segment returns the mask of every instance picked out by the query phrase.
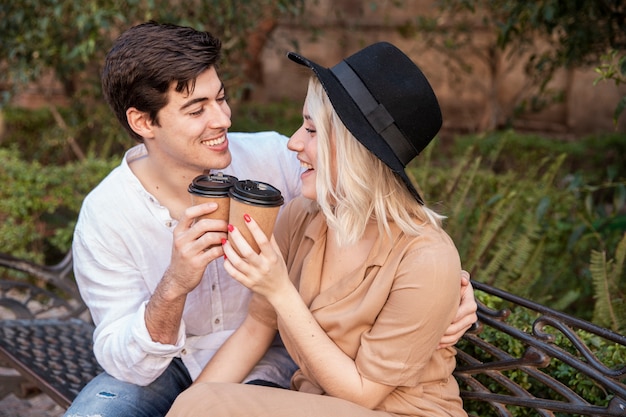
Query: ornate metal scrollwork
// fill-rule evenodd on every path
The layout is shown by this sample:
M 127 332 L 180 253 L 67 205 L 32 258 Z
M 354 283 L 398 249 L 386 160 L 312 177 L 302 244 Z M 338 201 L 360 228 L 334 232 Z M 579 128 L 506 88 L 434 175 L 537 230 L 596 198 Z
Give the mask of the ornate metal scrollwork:
M 477 409 L 480 416 L 504 416 L 535 415 L 546 416 L 581 415 L 611 417 L 626 416 L 626 364 L 615 367 L 608 367 L 589 344 L 581 335 L 588 335 L 587 339 L 602 340 L 605 346 L 609 345 L 626 352 L 626 337 L 608 330 L 482 283 L 473 282 L 475 289 L 497 297 L 510 306 L 506 309 L 495 310 L 479 303 L 479 322 L 473 331 L 468 332 L 458 346 L 456 377 L 462 389 L 462 395 L 468 410 Z M 518 323 L 513 324 L 508 322 L 519 309 L 524 309 L 534 321 L 528 322 L 528 330 L 524 331 Z

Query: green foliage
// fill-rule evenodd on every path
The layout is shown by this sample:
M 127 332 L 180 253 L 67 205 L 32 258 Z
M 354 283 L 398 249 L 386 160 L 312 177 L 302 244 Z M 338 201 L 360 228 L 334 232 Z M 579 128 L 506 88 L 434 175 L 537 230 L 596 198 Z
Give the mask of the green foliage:
M 134 143 L 120 126 L 114 116 L 105 103 L 94 103 L 88 108 L 71 107 L 65 108 L 48 107 L 32 110 L 8 106 L 4 108 L 5 130 L 1 143 L 3 147 L 17 151 L 26 158 L 38 161 L 44 165 L 53 164 L 63 164 L 67 162 L 84 159 L 88 156 L 97 156 L 106 158 L 110 155 L 120 155 L 130 146 Z M 69 125 L 62 122 L 67 121 Z
M 554 144 L 555 140 L 541 140 L 537 137 L 506 133 L 457 138 L 451 148 L 443 150 L 439 141 L 433 144 L 410 166 L 410 170 L 430 205 L 448 217 L 446 228 L 456 243 L 464 265 L 474 278 L 588 320 L 592 319 L 595 291 L 590 269 L 591 250 L 603 247 L 612 254 L 626 229 L 625 176 L 623 167 L 616 168 L 618 176 L 610 168 L 611 162 L 598 163 L 597 169 L 583 172 L 590 178 L 604 181 L 598 185 L 589 185 L 575 167 L 578 143 Z M 595 138 L 583 141 L 589 146 L 586 151 L 588 155 L 609 153 L 604 141 Z M 623 293 L 615 293 L 614 303 L 624 303 L 626 298 Z M 589 160 L 584 160 L 583 168 L 589 168 Z
M 18 1 L 3 1 L 0 5 L 0 18 L 3 22 L 3 30 L 0 55 L 7 58 L 6 71 L 0 72 L 0 83 L 11 87 L 10 93 L 26 83 L 37 79 L 48 70 L 53 70 L 69 94 L 76 92 L 77 74 L 95 75 L 86 70 L 105 52 L 102 48 L 113 23 L 125 20 L 122 11 L 114 1 L 98 0 L 79 2 L 59 0 L 20 0 Z M 5 99 L 9 98 L 11 94 L 6 94 Z
M 601 63 L 595 70 L 599 75 L 594 82 L 594 85 L 601 81 L 612 80 L 615 84 L 617 86 L 626 82 L 626 53 L 619 56 L 619 52 L 616 50 L 612 50 L 601 57 Z M 614 112 L 613 120 L 616 127 L 619 118 L 626 108 L 626 95 L 618 103 Z
M 626 329 L 626 289 L 626 277 L 624 265 L 626 256 L 626 232 L 617 247 L 616 252 L 615 259 L 607 260 L 607 254 L 603 251 L 592 250 L 590 270 L 594 285 L 596 300 L 593 318 L 594 322 L 600 325 L 611 329 L 616 332 L 623 331 Z
M 80 91 L 90 91 L 91 96 L 99 90 L 99 68 L 114 39 L 120 32 L 137 23 L 149 20 L 181 24 L 210 31 L 224 40 L 224 64 L 221 68 L 225 79 L 240 83 L 236 88 L 243 88 L 249 76 L 245 71 L 249 52 L 249 36 L 256 30 L 260 20 L 299 15 L 304 7 L 303 0 L 264 0 L 260 1 L 242 0 L 208 0 L 197 2 L 173 2 L 166 0 L 132 1 L 104 0 L 94 0 L 78 2 L 69 0 L 17 0 L 1 2 L 0 7 L 0 18 L 3 22 L 2 41 L 0 45 L 0 55 L 7 58 L 6 71 L 0 72 L 0 85 L 7 85 L 11 88 L 5 92 L 6 100 L 19 87 L 38 78 L 50 69 L 60 79 L 69 97 Z
M 87 159 L 79 163 L 68 164 L 64 166 L 45 166 L 36 161 L 25 161 L 19 158 L 16 152 L 0 148 L 0 246 L 3 252 L 39 262 L 50 262 L 61 257 L 69 250 L 73 229 L 83 197 L 120 161 L 106 161 L 98 159 Z
M 299 127 L 302 123 L 301 102 L 297 102 L 283 101 L 284 102 L 265 103 L 261 105 L 252 103 L 239 103 L 233 110 L 233 114 L 232 125 L 229 131 L 238 132 L 254 132 L 268 130 L 276 131 L 290 137 Z
M 491 134 L 466 135 L 455 140 L 454 145 L 445 151 L 444 156 L 449 157 L 460 156 L 470 148 L 475 147 L 478 155 L 489 155 L 489 165 L 493 171 L 500 174 L 508 172 L 523 172 L 529 167 L 533 167 L 542 161 L 547 155 L 552 157 L 563 154 L 568 155 L 562 164 L 562 173 L 566 176 L 577 176 L 581 183 L 600 183 L 607 179 L 626 178 L 626 165 L 623 157 L 626 153 L 626 140 L 623 133 L 611 133 L 599 135 L 591 135 L 573 140 L 560 140 L 536 134 L 515 134 L 511 132 L 504 131 Z
M 105 113 L 100 94 L 100 69 L 106 54 L 117 36 L 132 25 L 149 20 L 185 25 L 212 32 L 223 40 L 220 74 L 234 102 L 241 100 L 252 87 L 258 72 L 257 63 L 264 43 L 257 41 L 266 39 L 280 17 L 297 17 L 304 8 L 304 0 L 211 0 L 188 2 L 173 2 L 166 0 L 132 1 L 104 0 L 75 1 L 71 0 L 16 0 L 0 2 L 0 19 L 3 23 L 0 39 L 0 55 L 3 59 L 0 65 L 0 108 L 5 107 L 13 96 L 25 86 L 45 75 L 54 75 L 60 82 L 66 97 L 70 100 L 69 109 L 58 109 L 53 106 L 49 109 L 52 119 L 49 141 L 58 143 L 66 153 L 57 163 L 82 159 L 91 154 L 107 157 L 118 154 L 127 144 L 109 113 Z

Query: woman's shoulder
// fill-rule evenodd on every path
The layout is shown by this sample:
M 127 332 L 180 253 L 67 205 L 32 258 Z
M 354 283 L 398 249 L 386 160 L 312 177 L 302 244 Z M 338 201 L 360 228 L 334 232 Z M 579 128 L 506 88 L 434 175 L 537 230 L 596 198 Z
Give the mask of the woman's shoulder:
M 404 235 L 400 241 L 400 245 L 402 246 L 405 253 L 409 253 L 416 252 L 421 255 L 428 254 L 437 254 L 438 257 L 447 256 L 458 257 L 458 251 L 454 242 L 445 230 L 431 225 L 424 225 L 418 235 Z

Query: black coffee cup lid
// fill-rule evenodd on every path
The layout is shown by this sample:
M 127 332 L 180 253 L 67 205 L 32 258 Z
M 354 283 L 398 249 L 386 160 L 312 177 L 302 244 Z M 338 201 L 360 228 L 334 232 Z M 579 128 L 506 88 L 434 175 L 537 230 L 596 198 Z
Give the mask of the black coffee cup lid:
M 224 196 L 228 195 L 228 191 L 237 180 L 239 179 L 233 176 L 220 173 L 205 175 L 200 175 L 193 179 L 192 183 L 188 186 L 188 191 L 194 194 L 206 196 Z
M 228 192 L 232 198 L 249 204 L 272 207 L 281 206 L 284 202 L 284 198 L 279 190 L 270 184 L 258 181 L 250 180 L 242 180 L 234 183 Z

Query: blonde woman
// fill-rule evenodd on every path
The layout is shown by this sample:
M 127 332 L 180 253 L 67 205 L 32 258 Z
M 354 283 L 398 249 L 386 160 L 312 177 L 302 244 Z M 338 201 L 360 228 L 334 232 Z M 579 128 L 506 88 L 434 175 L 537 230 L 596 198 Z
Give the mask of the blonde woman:
M 453 372 L 455 365 L 455 349 L 438 345 L 458 310 L 461 266 L 457 248 L 441 226 L 442 216 L 428 208 L 405 172 L 405 165 L 425 148 L 441 127 L 442 119 L 437 99 L 424 75 L 406 55 L 388 42 L 369 46 L 329 69 L 291 52 L 289 58 L 314 70 L 303 109 L 303 125 L 289 140 L 288 147 L 296 153 L 303 166 L 301 195 L 286 206 L 276 226 L 272 240 L 268 240 L 250 215 L 243 216 L 262 250 L 258 255 L 246 244 L 238 229 L 229 224 L 229 233 L 243 254 L 240 258 L 227 241 L 223 241 L 227 272 L 254 292 L 247 319 L 211 360 L 194 385 L 178 397 L 168 416 L 382 416 L 465 416 Z M 242 380 L 275 335 L 277 328 L 298 369 L 288 390 L 221 382 Z

